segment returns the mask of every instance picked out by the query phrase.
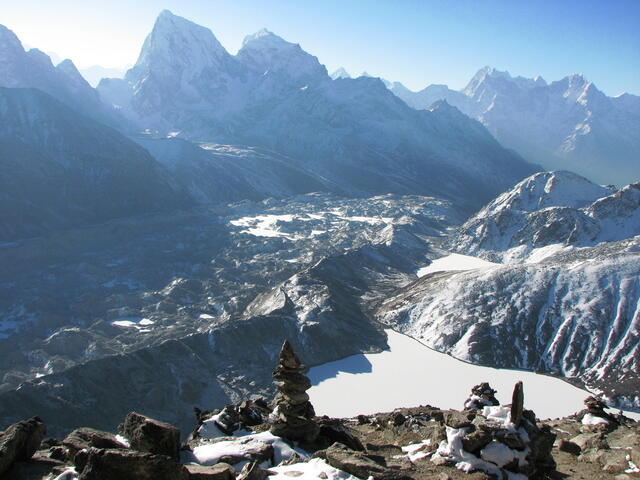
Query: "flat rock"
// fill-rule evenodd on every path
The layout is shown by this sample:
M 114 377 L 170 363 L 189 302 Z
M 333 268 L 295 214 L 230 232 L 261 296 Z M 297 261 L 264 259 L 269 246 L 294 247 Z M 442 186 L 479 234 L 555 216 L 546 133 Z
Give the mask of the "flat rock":
M 97 449 L 92 447 L 87 452 L 86 464 L 79 476 L 79 480 L 122 480 L 126 479 L 145 480 L 184 480 L 184 468 L 169 456 L 138 452 L 138 451 L 114 449 Z
M 193 465 L 185 465 L 185 469 L 187 473 L 186 478 L 190 480 L 235 480 L 235 469 L 230 465 L 226 463 L 219 463 L 211 466 Z
M 335 443 L 327 449 L 324 453 L 327 463 L 336 468 L 344 471 L 360 478 L 367 478 L 371 476 L 374 478 L 383 478 L 393 473 L 389 468 L 375 461 L 365 454 L 361 452 L 354 451 L 339 443 Z

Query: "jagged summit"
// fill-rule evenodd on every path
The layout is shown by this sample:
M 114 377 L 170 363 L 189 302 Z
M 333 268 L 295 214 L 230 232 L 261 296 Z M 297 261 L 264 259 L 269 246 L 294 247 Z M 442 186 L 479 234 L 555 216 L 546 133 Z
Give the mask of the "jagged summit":
M 330 76 L 333 80 L 340 78 L 351 78 L 351 76 L 346 70 L 344 67 L 339 67 L 338 69 L 333 72 Z
M 135 67 L 127 73 L 127 77 L 134 77 L 151 68 L 167 68 L 175 71 L 179 68 L 192 71 L 200 71 L 205 68 L 217 66 L 223 57 L 230 56 L 217 39 L 211 30 L 182 17 L 175 15 L 168 10 L 163 10 L 158 16 L 151 32 L 145 40 Z
M 290 42 L 287 42 L 283 39 L 266 28 L 263 28 L 253 34 L 245 36 L 242 44 L 242 48 L 248 46 L 253 47 L 257 47 L 261 44 L 263 45 L 286 44 L 290 44 Z
M 313 82 L 325 80 L 328 74 L 325 67 L 321 65 L 316 57 L 304 51 L 299 45 L 287 41 L 264 28 L 253 34 L 246 36 L 242 46 L 237 55 L 237 59 L 251 69 L 261 74 L 266 72 L 279 74 L 281 82 L 290 83 Z
M 5 26 L 0 24 L 0 61 L 3 65 L 9 59 L 5 56 L 10 53 L 18 52 L 23 53 L 24 49 L 22 44 L 19 39 L 14 32 Z

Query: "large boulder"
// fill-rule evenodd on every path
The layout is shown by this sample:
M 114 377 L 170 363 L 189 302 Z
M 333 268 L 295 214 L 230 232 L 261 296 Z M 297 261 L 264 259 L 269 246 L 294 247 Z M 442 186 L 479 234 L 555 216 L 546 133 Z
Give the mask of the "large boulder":
M 167 423 L 156 420 L 134 412 L 130 412 L 127 416 L 122 424 L 118 426 L 119 433 L 129 440 L 131 447 L 142 452 L 145 452 L 168 456 L 177 460 L 179 458 L 180 440 L 180 433 L 179 429 Z
M 79 480 L 122 480 L 126 479 L 147 480 L 183 480 L 185 475 L 184 467 L 168 456 L 121 449 L 97 449 L 92 447 L 86 451 L 86 462 L 79 476 Z
M 0 437 L 0 477 L 17 461 L 25 461 L 31 458 L 38 449 L 46 432 L 46 427 L 43 421 L 38 417 L 34 417 L 9 426 Z

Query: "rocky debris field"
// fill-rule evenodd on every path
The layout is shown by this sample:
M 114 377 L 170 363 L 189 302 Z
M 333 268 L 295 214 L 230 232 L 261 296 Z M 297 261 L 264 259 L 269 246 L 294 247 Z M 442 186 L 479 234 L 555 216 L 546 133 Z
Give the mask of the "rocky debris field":
M 437 238 L 461 217 L 448 202 L 430 197 L 387 195 L 363 199 L 348 199 L 326 194 L 309 194 L 295 197 L 202 208 L 176 214 L 131 218 L 0 247 L 0 263 L 12 267 L 0 273 L 0 424 L 11 424 L 30 415 L 33 407 L 48 419 L 49 431 L 60 437 L 81 425 L 110 430 L 128 412 L 146 404 L 150 415 L 189 429 L 193 404 L 234 402 L 251 393 L 270 394 L 270 366 L 284 337 L 318 347 L 303 349 L 305 363 L 315 365 L 357 353 L 385 348 L 385 338 L 362 312 L 370 302 L 415 279 L 415 267 L 425 263 L 430 239 Z M 94 378 L 109 378 L 109 388 Z M 340 335 L 351 338 L 350 342 L 336 341 Z
M 313 408 L 305 393 L 308 383 L 302 366 L 288 341 L 282 348 L 273 376 L 279 393 L 271 404 L 261 397 L 227 405 L 223 410 L 203 411 L 196 408 L 197 426 L 182 444 L 179 429 L 135 412 L 130 413 L 119 426 L 117 435 L 89 428 L 78 428 L 61 440 L 46 438 L 45 422 L 36 417 L 9 426 L 0 435 L 0 477 L 11 480 L 96 480 L 126 479 L 183 480 L 190 479 L 243 480 L 292 478 L 334 480 L 486 479 L 517 480 L 529 478 L 544 479 L 605 479 L 626 480 L 640 477 L 640 424 L 621 415 L 609 413 L 601 399 L 590 397 L 585 400 L 585 409 L 570 417 L 540 422 L 532 411 L 526 409 L 525 386 L 520 382 L 515 385 L 510 405 L 499 405 L 489 384 L 482 383 L 474 387 L 462 410 L 443 410 L 430 406 L 397 409 L 392 412 L 342 419 L 313 416 Z

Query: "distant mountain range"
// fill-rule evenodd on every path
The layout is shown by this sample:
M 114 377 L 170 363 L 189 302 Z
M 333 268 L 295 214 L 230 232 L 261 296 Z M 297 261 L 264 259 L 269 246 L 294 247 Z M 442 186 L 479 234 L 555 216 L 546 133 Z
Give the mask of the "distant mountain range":
M 472 208 L 499 192 L 499 185 L 506 186 L 536 170 L 516 155 L 503 149 L 481 125 L 445 105 L 419 112 L 398 101 L 378 79 L 370 78 L 332 80 L 316 58 L 265 29 L 247 37 L 237 55 L 230 55 L 208 29 L 165 11 L 160 15 L 145 42 L 136 65 L 120 80 L 103 80 L 98 87 L 101 97 L 118 108 L 132 121 L 163 136 L 169 134 L 193 141 L 251 145 L 275 151 L 294 160 L 297 167 L 306 169 L 341 193 L 352 195 L 364 195 L 393 192 L 402 193 L 435 194 L 465 202 Z
M 528 160 L 537 163 L 550 170 L 572 170 L 598 183 L 622 186 L 640 179 L 640 97 L 626 93 L 615 97 L 608 97 L 582 75 L 571 75 L 549 84 L 539 76 L 534 79 L 510 76 L 508 72 L 502 72 L 485 66 L 474 76 L 466 87 L 459 91 L 450 89 L 445 85 L 430 85 L 421 91 L 413 92 L 398 82 L 386 82 L 390 90 L 409 105 L 417 109 L 429 108 L 433 103 L 444 100 L 469 116 L 478 120 L 505 146 L 514 149 Z
M 92 88 L 68 59 L 54 66 L 48 56 L 36 49 L 25 51 L 15 34 L 3 26 L 0 31 L 0 87 L 37 89 L 53 97 L 50 101 L 35 93 L 3 92 L 6 98 L 20 97 L 14 107 L 32 118 L 39 116 L 65 122 L 57 127 L 68 151 L 83 152 L 76 162 L 107 162 L 87 136 L 76 135 L 88 117 L 128 135 L 153 153 L 153 168 L 161 178 L 172 181 L 173 200 L 154 203 L 156 209 L 184 205 L 182 193 L 186 191 L 192 203 L 222 202 L 250 198 L 278 197 L 315 191 L 327 191 L 353 197 L 390 193 L 430 195 L 445 197 L 471 212 L 538 168 L 500 145 L 483 126 L 443 102 L 420 112 L 407 106 L 374 77 L 333 81 L 316 58 L 265 29 L 247 37 L 237 55 L 230 55 L 208 29 L 163 10 L 144 43 L 137 64 L 127 72 L 124 79 L 102 79 L 97 90 Z M 51 175 L 43 186 L 45 176 L 34 175 L 36 168 L 24 160 L 20 168 L 13 170 L 13 183 L 60 196 L 56 201 L 47 201 L 51 217 L 59 217 L 59 222 L 42 222 L 27 215 L 24 226 L 4 235 L 5 241 L 25 232 L 45 232 L 57 225 L 77 225 L 90 219 L 71 218 L 75 210 L 57 211 L 66 201 L 61 177 Z M 19 159 L 15 145 L 33 150 L 43 157 L 62 158 L 54 142 L 29 143 L 33 138 L 5 128 L 2 137 L 12 144 L 11 155 Z M 132 185 L 146 185 L 151 192 L 156 178 L 133 167 L 127 181 Z M 56 119 L 53 98 L 67 106 Z M 78 199 L 81 204 L 92 205 L 96 198 Z M 111 132 L 115 144 L 127 140 Z M 86 182 L 81 189 L 89 194 L 91 187 Z M 122 215 L 139 213 L 137 206 Z M 95 133 L 101 126 L 86 124 Z M 88 177 L 80 176 L 77 181 L 88 182 Z

